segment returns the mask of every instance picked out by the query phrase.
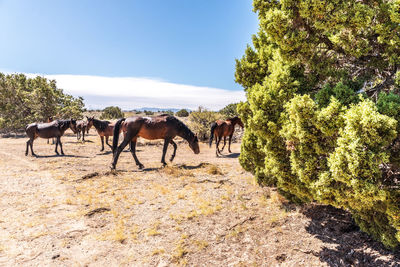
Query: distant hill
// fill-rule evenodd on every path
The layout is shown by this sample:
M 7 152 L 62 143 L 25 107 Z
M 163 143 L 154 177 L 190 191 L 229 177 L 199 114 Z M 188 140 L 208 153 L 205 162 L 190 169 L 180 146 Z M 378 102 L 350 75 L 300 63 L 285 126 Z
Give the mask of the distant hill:
M 172 108 L 154 108 L 148 107 L 144 107 L 142 108 L 134 109 L 134 110 L 141 111 L 142 111 L 142 112 L 146 110 L 147 111 L 158 112 L 167 111 L 169 110 L 174 112 L 174 113 L 182 109 Z M 191 109 L 186 108 L 186 110 L 191 111 Z M 129 110 L 132 111 L 133 111 L 133 110 Z

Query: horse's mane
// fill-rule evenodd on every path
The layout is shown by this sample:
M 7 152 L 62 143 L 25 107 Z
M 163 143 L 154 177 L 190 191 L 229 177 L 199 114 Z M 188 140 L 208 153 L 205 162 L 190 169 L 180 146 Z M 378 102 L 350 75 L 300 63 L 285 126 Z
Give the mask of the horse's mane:
M 188 140 L 189 139 L 195 135 L 184 123 L 175 117 L 168 114 L 163 114 L 159 116 L 167 116 L 166 121 L 169 122 L 167 121 L 173 122 L 176 126 L 178 131 L 182 133 L 185 138 L 186 139 Z
M 58 120 L 60 119 L 56 120 L 58 125 L 58 128 L 62 128 L 66 127 L 65 128 L 69 127 L 69 126 L 71 122 L 71 120 Z
M 93 118 L 93 125 L 95 128 L 100 130 L 103 131 L 106 129 L 111 122 L 109 121 L 104 121 Z
M 231 121 L 231 122 L 239 119 L 239 117 L 237 116 L 234 117 L 225 119 L 227 120 L 225 121 Z

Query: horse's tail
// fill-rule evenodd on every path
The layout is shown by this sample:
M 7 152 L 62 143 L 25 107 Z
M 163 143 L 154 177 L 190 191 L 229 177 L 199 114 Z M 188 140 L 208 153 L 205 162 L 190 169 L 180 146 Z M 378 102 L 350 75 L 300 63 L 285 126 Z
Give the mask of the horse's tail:
M 210 135 L 209 146 L 211 147 L 214 135 L 214 131 L 217 126 L 217 122 L 216 124 L 215 122 L 211 124 L 211 131 Z
M 121 118 L 123 119 L 118 120 L 115 125 L 114 127 L 113 138 L 113 143 L 112 150 L 113 154 L 116 149 L 118 145 L 118 141 L 120 132 L 120 127 L 122 122 L 125 121 L 125 118 Z

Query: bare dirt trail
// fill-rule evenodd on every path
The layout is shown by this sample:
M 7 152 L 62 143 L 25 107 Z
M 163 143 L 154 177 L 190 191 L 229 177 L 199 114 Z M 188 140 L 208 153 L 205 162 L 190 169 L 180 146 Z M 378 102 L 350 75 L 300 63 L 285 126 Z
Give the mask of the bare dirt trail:
M 137 147 L 139 158 L 146 168 L 143 172 L 138 170 L 129 152 L 123 152 L 115 172 L 110 172 L 108 168 L 112 157 L 107 146 L 105 153 L 99 152 L 101 142 L 97 136 L 91 134 L 86 143 L 77 142 L 73 135 L 62 138 L 66 157 L 54 157 L 54 146 L 46 144 L 46 140 L 36 140 L 34 144 L 35 152 L 42 157 L 24 157 L 26 138 L 0 138 L 0 266 L 105 266 L 173 266 L 178 265 L 201 266 L 308 266 L 379 265 L 396 266 L 400 258 L 399 253 L 387 251 L 354 228 L 350 218 L 346 213 L 322 206 L 290 206 L 274 189 L 258 187 L 251 175 L 241 168 L 237 159 L 240 148 L 238 144 L 233 145 L 232 154 L 216 159 L 214 150 L 202 143 L 200 155 L 194 155 L 185 142 L 179 142 L 175 162 L 162 170 L 160 161 L 162 146 L 157 142 L 143 143 Z

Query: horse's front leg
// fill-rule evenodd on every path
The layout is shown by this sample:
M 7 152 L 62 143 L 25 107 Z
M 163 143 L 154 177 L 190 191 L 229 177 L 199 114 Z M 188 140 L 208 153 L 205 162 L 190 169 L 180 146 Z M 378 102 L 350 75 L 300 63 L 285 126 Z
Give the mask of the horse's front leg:
M 177 144 L 172 140 L 169 142 L 173 145 L 174 149 L 172 156 L 171 154 L 170 162 L 172 162 L 175 156 L 176 156 Z
M 57 137 L 59 145 L 60 145 L 61 153 L 63 156 L 64 154 L 61 141 L 61 137 Z
M 82 132 L 82 140 L 84 143 L 85 139 L 85 129 L 83 129 Z
M 139 169 L 143 169 L 144 167 L 144 166 L 138 159 L 136 155 L 136 150 L 135 152 L 137 139 L 136 138 L 130 142 L 130 151 L 134 159 L 137 166 L 139 166 Z
M 163 152 L 161 162 L 163 165 L 164 168 L 167 164 L 165 161 L 165 157 L 169 143 L 170 143 L 171 139 L 167 138 L 169 139 L 164 139 L 164 140 Z

